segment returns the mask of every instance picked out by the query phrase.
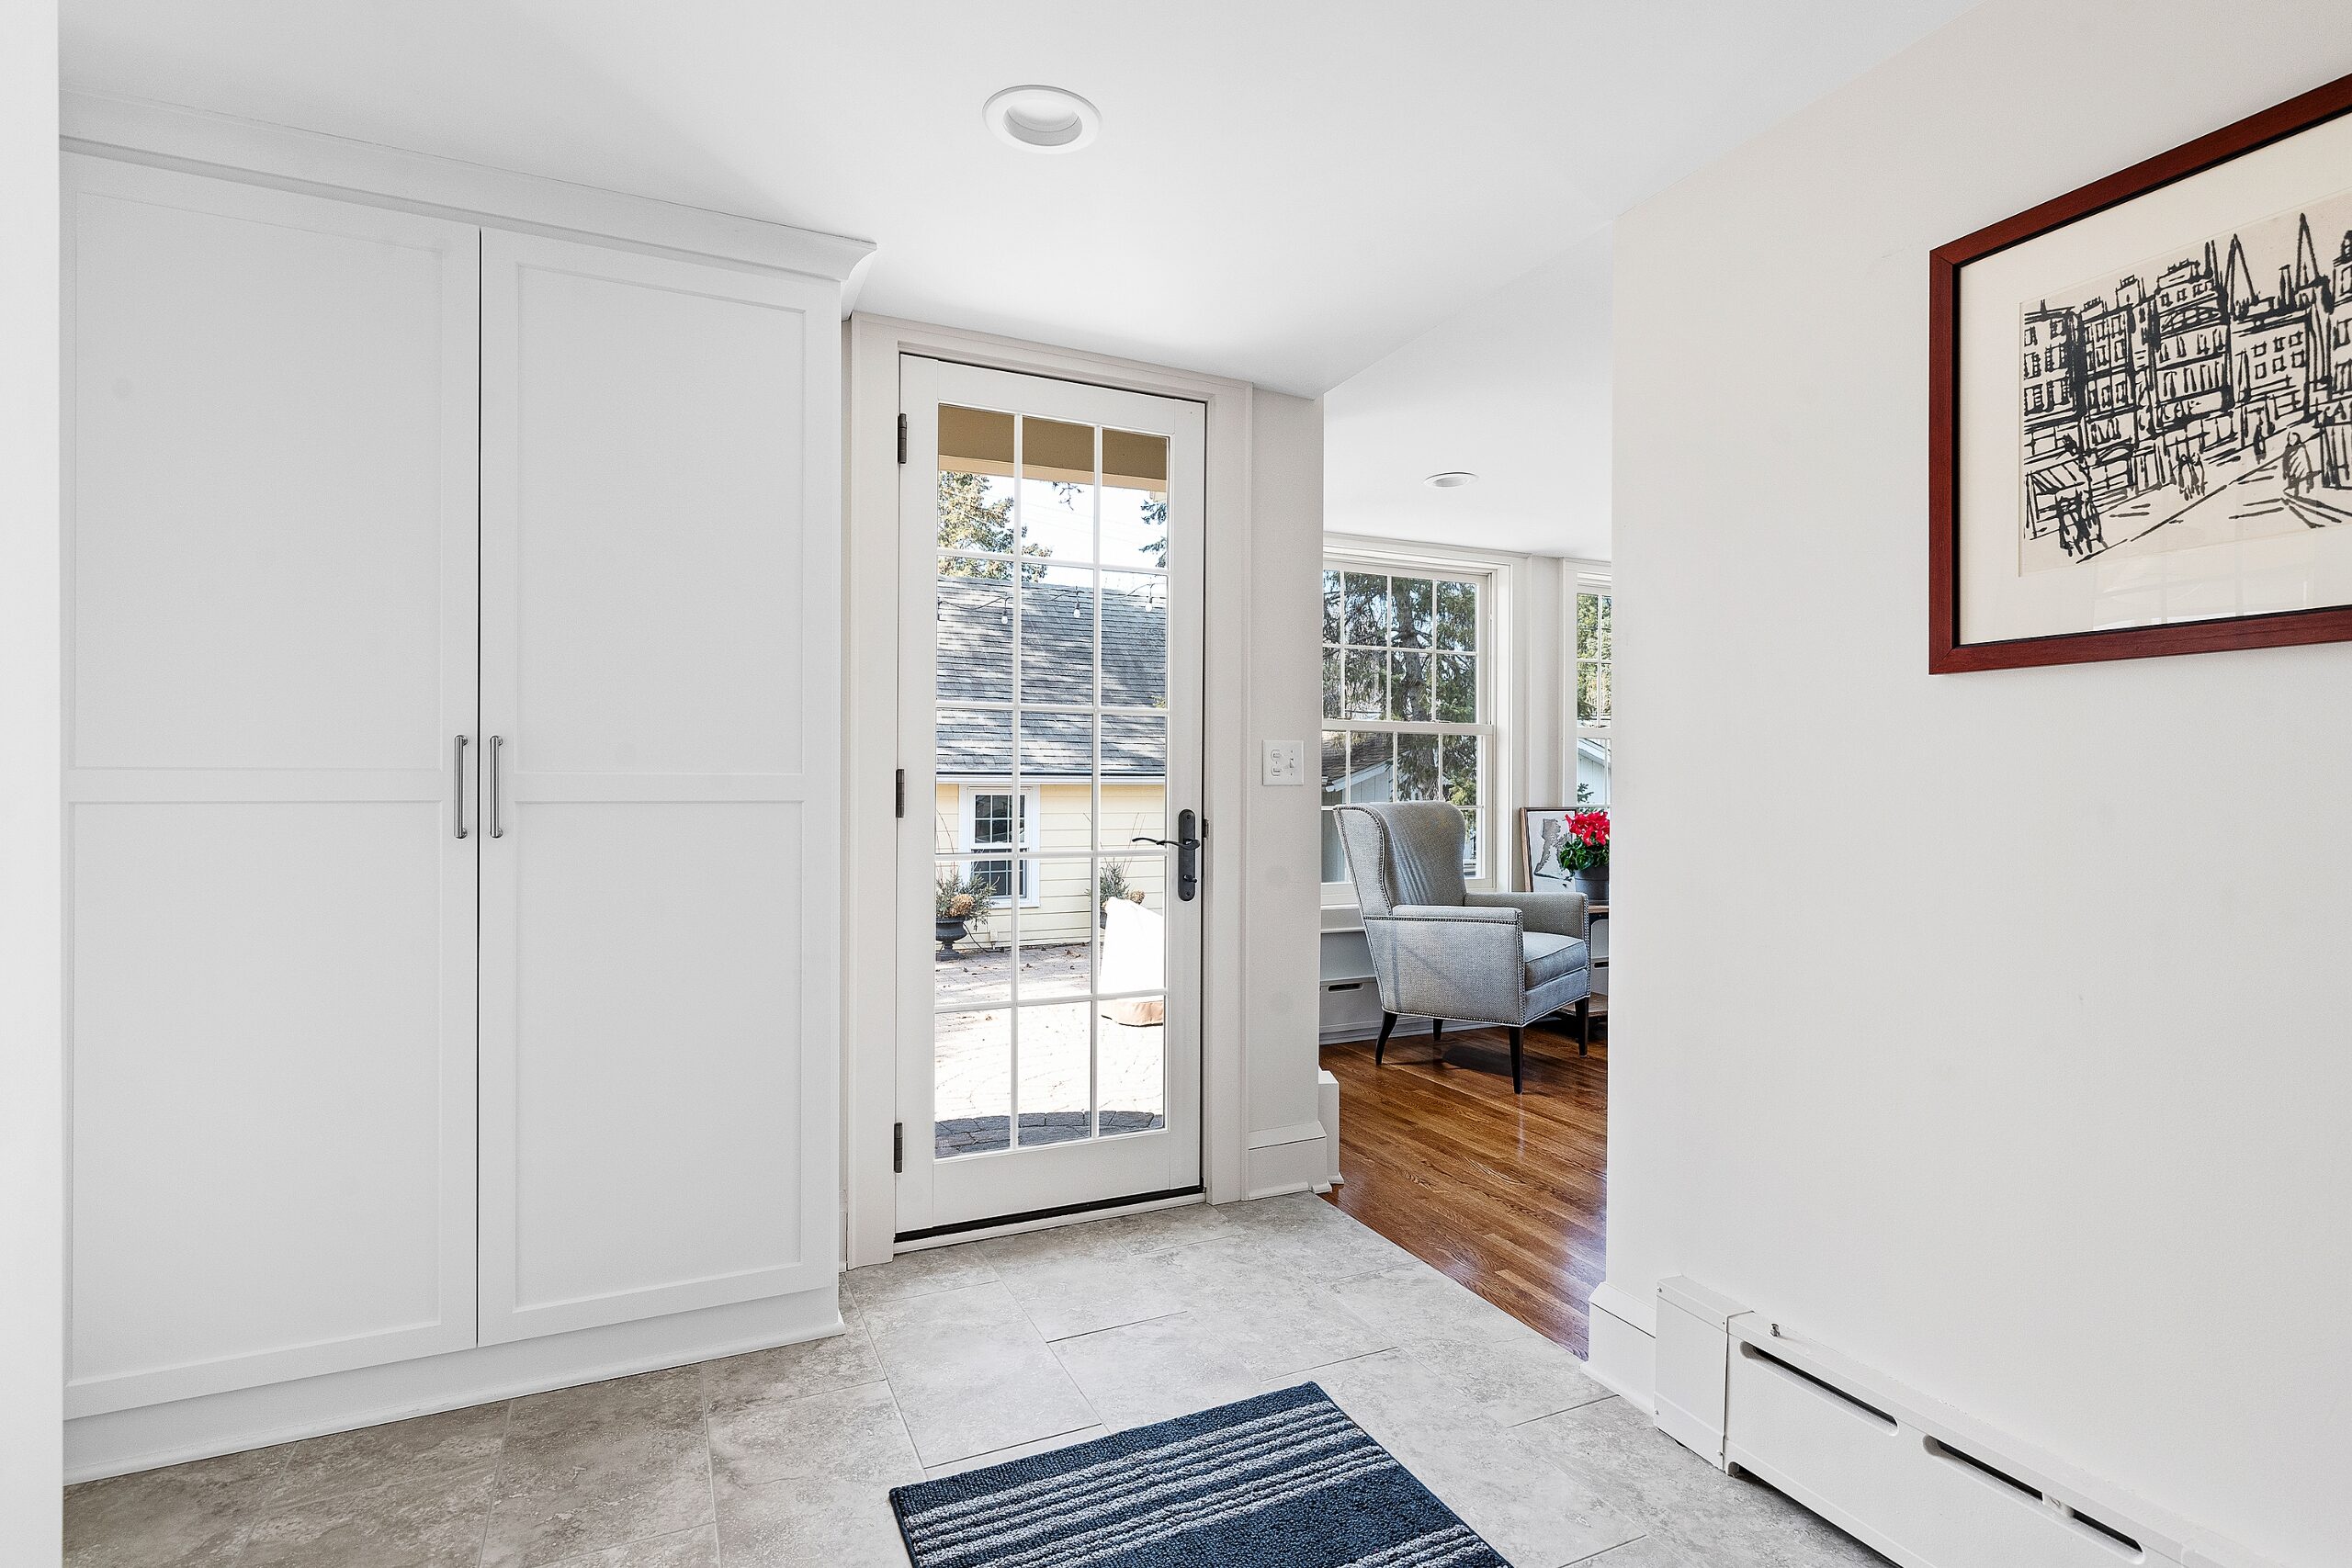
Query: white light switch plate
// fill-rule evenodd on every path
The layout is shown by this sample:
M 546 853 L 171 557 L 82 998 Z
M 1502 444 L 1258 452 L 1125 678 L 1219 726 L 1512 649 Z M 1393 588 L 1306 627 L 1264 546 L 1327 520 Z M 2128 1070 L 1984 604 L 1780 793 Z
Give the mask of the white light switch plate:
M 1295 786 L 1303 784 L 1303 743 L 1296 741 L 1270 741 L 1264 742 L 1262 784 L 1271 786 Z

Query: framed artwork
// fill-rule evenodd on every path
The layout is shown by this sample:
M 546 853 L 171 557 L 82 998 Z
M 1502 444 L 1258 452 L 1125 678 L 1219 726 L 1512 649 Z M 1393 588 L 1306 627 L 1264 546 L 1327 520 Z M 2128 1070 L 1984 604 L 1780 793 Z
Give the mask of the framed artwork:
M 2352 639 L 2352 75 L 1937 249 L 1930 275 L 1930 671 L 1939 673 Z
M 1521 810 L 1522 866 L 1530 891 L 1558 892 L 1570 890 L 1570 874 L 1559 864 L 1558 851 L 1566 835 L 1566 821 L 1573 812 L 1594 807 L 1524 807 Z

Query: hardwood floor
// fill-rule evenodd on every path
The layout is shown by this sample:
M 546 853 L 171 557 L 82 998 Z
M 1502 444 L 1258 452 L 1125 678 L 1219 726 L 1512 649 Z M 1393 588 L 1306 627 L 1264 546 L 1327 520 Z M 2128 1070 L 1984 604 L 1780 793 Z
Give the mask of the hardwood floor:
M 1391 1037 L 1385 1064 L 1374 1066 L 1373 1040 L 1324 1045 L 1321 1064 L 1340 1081 L 1340 1185 L 1327 1201 L 1580 1356 L 1588 1354 L 1587 1306 L 1590 1292 L 1603 1279 L 1607 1057 L 1604 1022 L 1596 1018 L 1590 1055 L 1578 1057 L 1573 1021 L 1530 1026 L 1524 1035 L 1525 1092 L 1512 1095 L 1507 1032 L 1499 1029 L 1446 1030 L 1447 1066 L 1436 1065 L 1427 1033 Z

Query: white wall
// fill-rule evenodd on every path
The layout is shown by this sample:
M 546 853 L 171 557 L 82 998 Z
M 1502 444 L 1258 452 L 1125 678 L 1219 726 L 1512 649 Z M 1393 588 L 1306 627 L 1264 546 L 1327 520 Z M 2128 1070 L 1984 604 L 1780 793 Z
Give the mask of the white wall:
M 1320 730 L 1320 567 L 1323 533 L 1323 405 L 1261 389 L 1252 397 L 1250 692 L 1243 944 L 1250 1192 L 1265 1192 L 1322 1180 L 1327 1158 L 1319 1138 L 1304 1135 L 1317 1118 L 1317 958 L 1319 887 L 1317 795 L 1311 774 Z M 1300 786 L 1267 787 L 1261 783 L 1262 745 L 1270 739 L 1299 742 L 1311 775 Z
M 58 1561 L 62 1402 L 62 1050 L 61 1046 L 58 465 L 58 179 L 55 7 L 51 0 L 18 0 L 7 6 L 0 61 L 0 209 L 8 214 L 0 245 L 0 1562 L 33 1564 Z
M 2352 1291 L 2352 1048 L 2342 978 L 2352 937 L 2352 645 L 1931 678 L 1925 673 L 1926 257 L 1930 247 L 2352 70 L 2352 10 L 2336 0 L 1990 0 L 1945 29 L 1622 220 L 1617 230 L 1615 491 L 1622 703 L 1609 1281 L 1636 1302 L 1681 1272 L 2287 1564 L 2341 1563 L 2352 1531 L 2352 1336 L 2343 1319 Z

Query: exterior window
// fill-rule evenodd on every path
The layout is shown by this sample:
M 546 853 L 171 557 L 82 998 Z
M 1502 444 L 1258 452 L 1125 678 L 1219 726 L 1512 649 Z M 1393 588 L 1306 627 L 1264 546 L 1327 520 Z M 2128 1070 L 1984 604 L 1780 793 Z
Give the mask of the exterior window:
M 1036 826 L 1042 816 L 1041 790 L 1026 785 L 1016 795 L 1008 785 L 966 785 L 962 789 L 961 848 L 967 852 L 1006 850 L 1034 851 L 1036 846 Z M 1035 874 L 1035 862 L 1009 855 L 1003 859 L 975 859 L 971 874 L 990 883 L 1000 899 L 1012 897 L 1018 862 L 1019 902 L 1033 907 L 1039 901 Z
M 1461 810 L 1467 826 L 1463 870 L 1473 880 L 1498 880 L 1492 847 L 1496 817 L 1488 782 L 1496 730 L 1492 719 L 1490 639 L 1495 592 L 1494 575 L 1433 569 L 1420 573 L 1385 563 L 1327 560 L 1323 604 L 1322 879 L 1326 884 L 1345 883 L 1349 874 L 1333 811 L 1343 804 L 1444 799 Z

